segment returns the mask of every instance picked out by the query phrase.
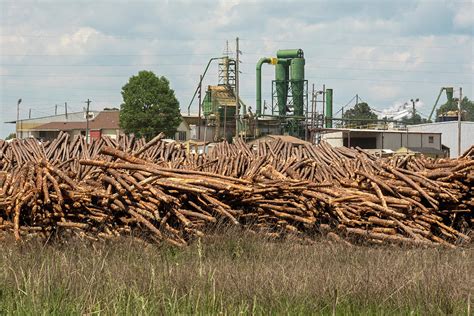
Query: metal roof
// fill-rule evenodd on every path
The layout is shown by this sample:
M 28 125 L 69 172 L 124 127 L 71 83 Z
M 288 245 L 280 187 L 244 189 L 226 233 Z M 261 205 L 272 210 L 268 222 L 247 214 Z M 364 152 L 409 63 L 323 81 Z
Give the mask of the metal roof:
M 404 148 L 409 150 L 409 151 L 422 153 L 425 154 L 436 154 L 441 155 L 445 153 L 443 151 L 436 148 L 428 147 L 402 147 L 400 150 Z
M 102 129 L 119 129 L 119 111 L 103 111 L 99 112 L 95 118 L 89 121 L 89 129 L 93 130 Z M 86 129 L 86 122 L 52 122 L 44 124 L 31 128 L 31 130 L 44 131 L 72 130 L 79 129 Z
M 57 117 L 64 117 L 65 115 L 63 112 L 62 114 L 54 115 L 50 115 L 44 116 L 17 120 L 22 122 L 31 121 L 48 118 Z M 71 116 L 77 114 L 81 114 L 86 113 L 83 111 L 79 111 L 77 112 L 70 112 L 67 114 Z M 10 124 L 16 124 L 17 121 L 15 120 L 13 121 L 7 121 L 3 123 Z M 101 111 L 93 110 L 88 111 L 91 113 L 98 113 Z
M 367 129 L 347 128 L 316 128 L 315 131 L 322 132 L 330 133 L 333 132 L 354 132 L 375 133 L 388 133 L 419 134 L 441 134 L 441 132 L 421 131 L 399 130 L 395 130 L 371 129 Z
M 303 140 L 292 136 L 286 135 L 265 135 L 261 137 L 256 139 L 249 142 L 250 144 L 254 144 L 258 142 L 258 141 L 262 142 L 269 141 L 269 142 L 278 140 L 279 139 L 285 142 L 286 142 L 299 145 L 309 144 L 309 142 Z

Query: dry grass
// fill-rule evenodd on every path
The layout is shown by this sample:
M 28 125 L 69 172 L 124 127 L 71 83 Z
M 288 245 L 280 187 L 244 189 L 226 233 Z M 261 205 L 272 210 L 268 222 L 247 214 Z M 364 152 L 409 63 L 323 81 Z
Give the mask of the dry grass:
M 145 245 L 130 239 L 104 243 L 71 242 L 46 246 L 35 242 L 18 245 L 3 240 L 0 244 L 0 314 L 131 314 L 221 314 L 332 314 L 334 306 L 338 315 L 361 314 L 378 315 L 382 314 L 467 315 L 468 297 L 474 287 L 474 249 L 404 249 L 397 247 L 350 247 L 322 242 L 312 245 L 302 245 L 291 241 L 274 242 L 236 232 L 229 232 L 218 237 L 197 242 L 188 248 L 182 249 Z

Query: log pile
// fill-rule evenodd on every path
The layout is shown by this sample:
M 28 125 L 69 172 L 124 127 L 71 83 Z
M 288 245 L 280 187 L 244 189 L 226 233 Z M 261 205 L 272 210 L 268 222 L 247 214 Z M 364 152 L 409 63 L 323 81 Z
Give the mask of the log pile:
M 50 142 L 42 144 L 32 139 L 9 142 L 0 141 L 0 233 L 14 235 L 16 239 L 63 237 L 72 235 L 93 240 L 132 235 L 150 242 L 165 242 L 178 246 L 182 246 L 222 225 L 233 225 L 274 238 L 292 237 L 311 240 L 321 235 L 343 242 L 393 243 L 454 246 L 468 242 L 473 225 L 474 193 L 474 149 L 457 159 L 432 159 L 410 156 L 379 159 L 358 149 L 334 148 L 325 143 L 317 145 L 296 145 L 279 140 L 271 143 L 258 143 L 252 146 L 239 140 L 234 144 L 220 143 L 207 154 L 188 153 L 184 145 L 164 142 L 161 134 L 149 142 L 131 137 L 122 137 L 117 140 L 102 138 L 89 144 L 80 136 L 70 139 L 67 133 Z

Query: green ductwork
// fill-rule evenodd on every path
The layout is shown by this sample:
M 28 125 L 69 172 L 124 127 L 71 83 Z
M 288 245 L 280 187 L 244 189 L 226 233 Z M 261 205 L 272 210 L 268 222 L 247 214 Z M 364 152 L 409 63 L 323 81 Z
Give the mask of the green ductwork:
M 259 116 L 261 115 L 262 102 L 261 101 L 261 68 L 264 63 L 271 63 L 273 59 L 269 58 L 261 58 L 258 62 L 256 66 L 256 115 Z
M 453 104 L 452 103 L 453 98 L 453 94 L 454 90 L 453 87 L 447 87 L 445 88 L 447 99 L 448 106 L 449 105 Z
M 206 93 L 202 102 L 203 113 L 205 117 L 209 116 L 212 112 L 213 114 L 213 108 L 211 95 L 211 91 L 208 89 L 206 92 Z
M 305 63 L 303 49 L 286 49 L 277 51 L 277 58 L 261 58 L 258 62 L 256 68 L 256 115 L 261 117 L 262 113 L 261 84 L 261 68 L 264 63 L 267 63 L 275 65 L 275 82 L 279 116 L 286 116 L 287 112 L 288 92 L 289 84 L 291 83 L 294 111 L 294 116 L 304 116 L 304 88 L 305 78 L 304 69 Z
M 304 56 L 303 50 L 301 49 L 285 49 L 283 50 L 278 50 L 277 53 L 277 58 L 284 58 L 288 59 L 295 58 L 303 58 Z
M 294 110 L 294 116 L 304 116 L 304 73 L 305 58 L 292 58 L 291 61 L 291 73 L 290 77 L 292 90 L 292 94 Z
M 332 122 L 333 114 L 333 89 L 326 89 L 325 93 L 326 103 L 326 128 L 332 128 L 333 126 Z
M 275 82 L 277 97 L 279 115 L 284 116 L 286 113 L 286 108 L 288 92 L 289 69 L 289 65 L 288 61 L 284 59 L 280 59 L 275 66 Z

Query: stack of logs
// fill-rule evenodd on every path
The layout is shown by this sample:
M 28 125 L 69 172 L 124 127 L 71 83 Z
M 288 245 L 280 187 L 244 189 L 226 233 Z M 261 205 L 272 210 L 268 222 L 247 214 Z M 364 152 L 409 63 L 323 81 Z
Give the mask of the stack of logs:
M 152 242 L 167 242 L 179 247 L 224 225 L 233 225 L 274 238 L 292 237 L 311 240 L 323 235 L 342 242 L 393 243 L 452 246 L 468 242 L 473 225 L 474 193 L 474 149 L 457 159 L 433 159 L 412 156 L 377 158 L 358 149 L 334 148 L 325 143 L 317 145 L 288 143 L 280 140 L 249 145 L 238 139 L 234 144 L 220 143 L 207 154 L 190 153 L 183 144 L 164 142 L 161 134 L 149 142 L 124 136 L 117 140 L 104 137 L 89 144 L 80 135 L 72 139 L 64 132 L 51 142 L 41 143 L 33 139 L 5 142 L 0 140 L 0 236 L 12 233 L 17 240 L 38 237 L 44 238 L 74 236 L 95 240 L 130 235 Z

